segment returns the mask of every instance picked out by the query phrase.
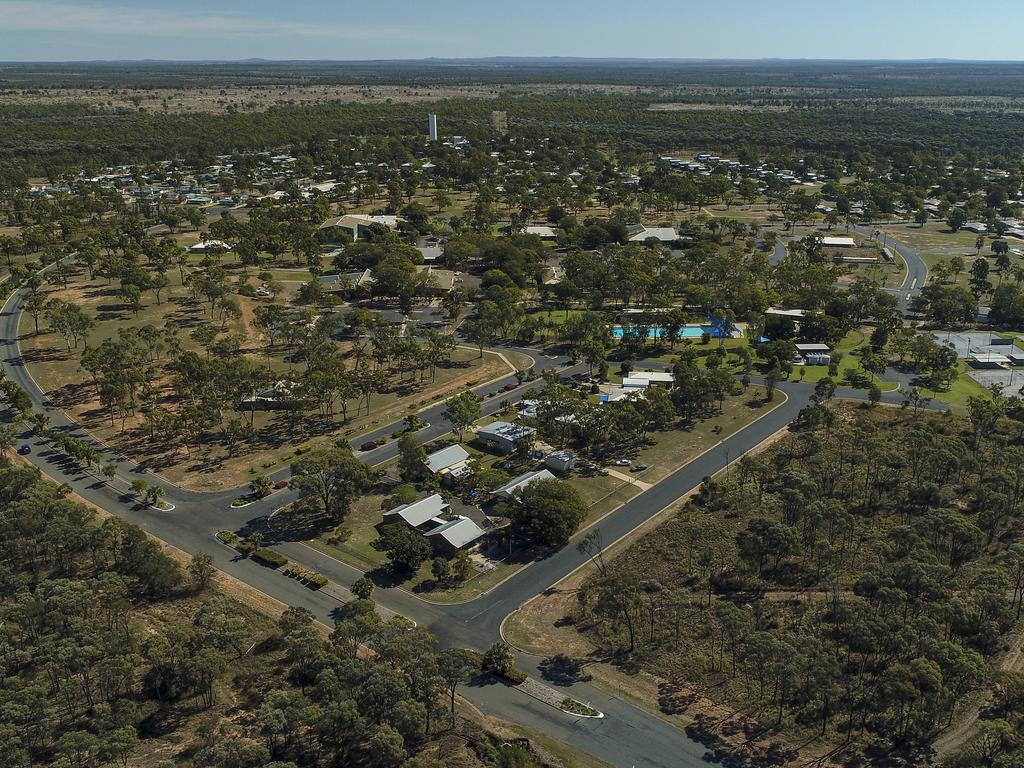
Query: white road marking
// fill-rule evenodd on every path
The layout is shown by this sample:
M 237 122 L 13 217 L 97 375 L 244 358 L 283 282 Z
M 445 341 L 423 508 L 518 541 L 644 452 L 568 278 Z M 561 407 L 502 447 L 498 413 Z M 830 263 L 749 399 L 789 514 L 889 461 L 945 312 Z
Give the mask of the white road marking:
M 917 287 L 918 278 L 915 277 L 912 282 L 911 286 L 911 290 L 913 290 Z

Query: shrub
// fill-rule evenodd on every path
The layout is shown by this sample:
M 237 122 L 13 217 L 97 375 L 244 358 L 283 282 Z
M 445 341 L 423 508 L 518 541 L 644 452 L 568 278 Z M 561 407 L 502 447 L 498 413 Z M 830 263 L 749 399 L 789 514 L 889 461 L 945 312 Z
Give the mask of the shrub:
M 327 543 L 336 545 L 344 543 L 351 537 L 353 532 L 352 529 L 346 526 L 338 526 L 333 533 L 328 536 Z
M 516 669 L 511 669 L 504 672 L 497 673 L 514 685 L 518 685 L 526 681 L 528 675 Z
M 565 697 L 561 704 L 561 710 L 574 714 L 593 717 L 598 716 L 601 712 L 570 697 Z
M 251 553 L 250 557 L 272 568 L 278 568 L 285 565 L 289 562 L 285 556 L 273 550 L 266 548 L 261 548 Z
M 216 538 L 223 543 L 231 546 L 239 540 L 239 536 L 235 532 L 223 530 L 216 533 Z

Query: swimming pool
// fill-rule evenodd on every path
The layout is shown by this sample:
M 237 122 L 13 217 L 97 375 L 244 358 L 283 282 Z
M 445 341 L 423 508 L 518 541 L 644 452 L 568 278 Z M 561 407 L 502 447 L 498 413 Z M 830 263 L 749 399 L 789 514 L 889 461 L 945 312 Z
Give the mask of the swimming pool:
M 681 327 L 676 338 L 701 338 L 705 332 L 713 338 L 732 337 L 731 333 L 720 327 L 709 325 L 690 325 Z M 666 329 L 662 327 L 647 327 L 647 339 L 658 339 L 666 335 Z M 610 330 L 614 339 L 622 339 L 626 334 L 628 329 L 621 326 L 615 326 Z

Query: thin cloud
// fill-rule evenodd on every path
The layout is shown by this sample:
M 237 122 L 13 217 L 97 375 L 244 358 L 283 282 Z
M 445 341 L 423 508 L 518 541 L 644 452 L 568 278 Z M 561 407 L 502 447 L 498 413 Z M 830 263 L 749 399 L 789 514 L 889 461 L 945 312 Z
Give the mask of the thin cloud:
M 252 17 L 241 13 L 170 11 L 162 9 L 147 10 L 125 6 L 89 6 L 46 0 L 0 0 L 0 33 L 19 31 L 88 33 L 93 35 L 171 38 L 190 37 L 233 39 L 307 38 L 349 40 L 396 40 L 415 39 L 422 42 L 425 37 L 422 31 L 396 26 L 372 26 L 326 22 L 316 23 Z

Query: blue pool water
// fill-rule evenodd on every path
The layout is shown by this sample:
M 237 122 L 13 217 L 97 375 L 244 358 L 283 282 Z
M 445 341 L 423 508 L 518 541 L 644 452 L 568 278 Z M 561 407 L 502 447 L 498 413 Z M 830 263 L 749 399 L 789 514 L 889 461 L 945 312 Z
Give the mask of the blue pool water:
M 731 333 L 720 327 L 709 325 L 702 325 L 700 326 L 685 326 L 680 329 L 677 336 L 679 338 L 700 338 L 704 333 L 708 333 L 712 338 L 730 337 Z M 666 329 L 659 327 L 647 327 L 647 338 L 652 339 L 662 338 L 666 333 Z M 621 339 L 626 333 L 626 329 L 621 326 L 614 326 L 611 331 L 614 339 Z

